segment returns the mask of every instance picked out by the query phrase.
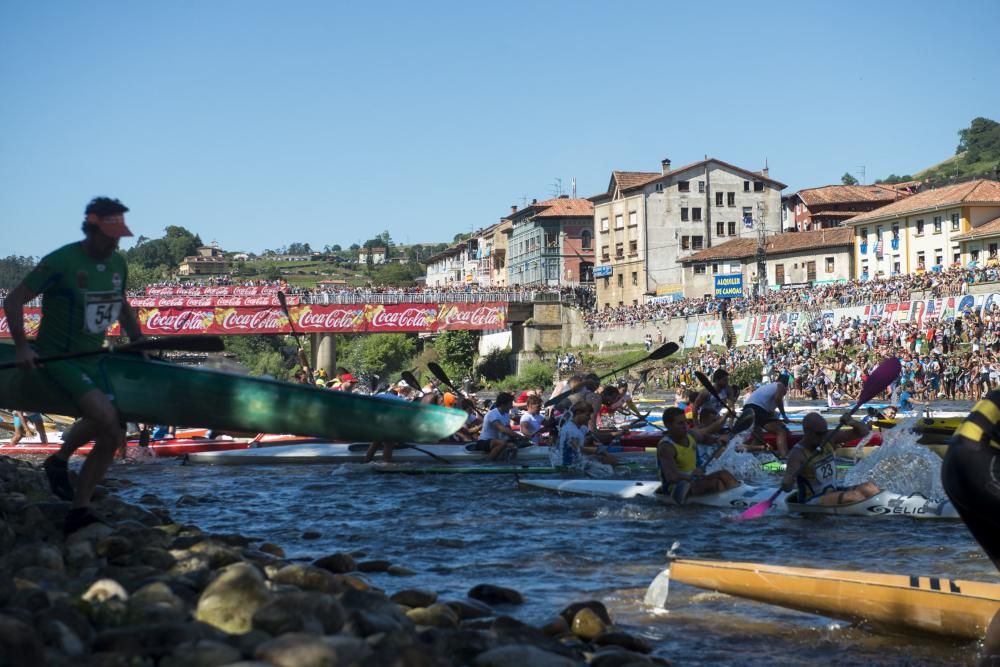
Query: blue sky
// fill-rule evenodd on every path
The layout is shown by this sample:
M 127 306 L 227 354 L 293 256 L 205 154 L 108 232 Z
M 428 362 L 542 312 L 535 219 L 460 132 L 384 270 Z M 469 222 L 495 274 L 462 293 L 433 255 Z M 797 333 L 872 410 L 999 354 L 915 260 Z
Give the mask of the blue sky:
M 441 241 L 496 221 L 524 198 L 548 198 L 558 177 L 567 193 L 575 176 L 580 197 L 602 192 L 613 169 L 655 171 L 665 156 L 678 165 L 710 155 L 753 170 L 768 161 L 772 176 L 790 185 L 788 191 L 835 182 L 864 164 L 869 179 L 919 170 L 953 154 L 958 131 L 979 115 L 1000 120 L 1000 2 L 725 2 L 709 3 L 633 2 L 373 3 L 221 1 L 51 3 L 9 0 L 0 4 L 0 254 L 40 255 L 76 238 L 85 202 L 98 193 L 119 197 L 132 209 L 128 222 L 136 233 L 159 238 L 167 225 L 180 224 L 227 249 L 258 251 L 298 242 L 350 245 L 388 230 L 396 242 Z

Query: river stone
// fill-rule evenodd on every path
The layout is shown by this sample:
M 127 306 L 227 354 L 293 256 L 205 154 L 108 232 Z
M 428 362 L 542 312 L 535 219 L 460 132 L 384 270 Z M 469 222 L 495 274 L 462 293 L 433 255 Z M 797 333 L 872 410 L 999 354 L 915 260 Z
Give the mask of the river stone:
M 358 591 L 365 592 L 373 590 L 373 586 L 365 579 L 358 575 L 334 575 L 347 587 Z
M 449 606 L 458 614 L 460 620 L 485 618 L 493 616 L 495 612 L 487 605 L 474 599 L 466 599 L 464 600 L 451 600 L 444 602 Z
M 338 632 L 344 625 L 346 618 L 345 612 L 339 601 L 331 595 L 313 591 L 297 591 L 292 593 L 284 594 L 259 608 L 254 615 L 252 621 L 254 629 L 265 631 L 274 636 L 278 636 L 290 632 L 308 632 L 318 634 L 332 634 Z
M 574 615 L 571 627 L 573 634 L 586 640 L 591 640 L 605 632 L 607 630 L 607 626 L 599 616 L 591 608 L 582 608 Z
M 133 548 L 132 542 L 127 538 L 117 534 L 113 534 L 97 542 L 96 547 L 97 555 L 113 561 L 120 557 L 130 554 Z
M 165 549 L 148 545 L 137 550 L 132 555 L 132 561 L 136 564 L 144 565 L 152 567 L 158 570 L 170 570 L 176 563 L 176 559 Z
M 183 623 L 156 623 L 132 625 L 106 630 L 99 633 L 93 644 L 93 651 L 146 656 L 157 659 L 171 654 L 179 645 L 205 639 L 225 642 L 226 636 L 210 626 L 196 622 Z
M 123 602 L 128 602 L 129 595 L 123 586 L 118 582 L 112 579 L 104 578 L 93 583 L 81 597 L 85 601 L 95 603 L 102 603 L 113 599 L 117 599 Z
M 101 523 L 93 523 L 71 534 L 66 540 L 66 544 L 70 545 L 77 542 L 86 541 L 94 543 L 109 536 L 115 532 L 115 529 L 108 525 Z
M 334 647 L 324 642 L 322 638 L 312 635 L 300 633 L 289 633 L 259 645 L 253 657 L 258 660 L 270 663 L 279 667 L 335 667 L 338 663 L 338 655 Z
M 243 657 L 239 650 L 223 642 L 211 640 L 201 640 L 191 643 L 186 643 L 179 646 L 168 656 L 159 661 L 158 667 L 217 667 L 230 664 L 238 661 Z
M 427 607 L 420 607 L 414 608 L 406 612 L 407 617 L 418 625 L 454 629 L 458 627 L 459 621 L 457 614 L 448 606 L 444 604 L 434 604 Z
M 398 604 L 413 608 L 424 607 L 428 607 L 437 601 L 438 595 L 436 592 L 418 589 L 404 589 L 393 594 L 390 599 Z
M 39 633 L 45 645 L 54 647 L 64 654 L 70 657 L 79 657 L 85 653 L 86 648 L 83 642 L 68 626 L 61 622 L 53 620 L 45 622 L 39 625 Z
M 188 494 L 184 494 L 177 499 L 175 504 L 182 507 L 185 506 L 193 506 L 199 504 L 199 499 L 192 495 Z
M 329 593 L 341 593 L 345 588 L 344 584 L 333 573 L 315 566 L 295 563 L 283 567 L 270 578 L 273 582 L 279 584 L 293 585 L 305 590 L 314 590 Z
M 253 614 L 262 606 L 268 602 L 270 596 L 263 578 L 257 569 L 246 563 L 238 563 L 222 569 L 220 574 L 205 590 L 199 598 L 196 614 L 197 619 L 231 634 L 240 634 L 251 630 Z
M 592 610 L 606 625 L 612 625 L 612 621 L 609 613 L 605 605 L 601 602 L 597 600 L 586 600 L 588 601 L 575 602 L 569 605 L 559 613 L 570 624 L 576 615 L 581 609 L 588 608 Z
M 163 501 L 156 495 L 147 493 L 141 496 L 138 501 L 140 504 L 147 505 L 164 505 Z
M 560 642 L 545 635 L 540 629 L 508 616 L 498 616 L 490 626 L 490 630 L 507 643 L 513 643 L 533 646 L 549 652 L 567 656 L 579 657 L 580 653 L 575 647 L 565 645 Z
M 548 636 L 553 637 L 557 637 L 566 634 L 570 631 L 570 626 L 566 619 L 561 616 L 557 616 L 541 627 L 541 631 Z
M 354 665 L 364 660 L 372 654 L 372 649 L 368 642 L 359 638 L 342 635 L 326 636 L 322 638 L 325 643 L 336 651 L 339 665 Z
M 279 558 L 285 558 L 285 551 L 278 545 L 270 542 L 266 542 L 261 544 L 258 548 L 259 551 L 266 553 Z
M 386 572 L 391 565 L 391 562 L 387 560 L 369 560 L 365 561 L 357 562 L 357 570 L 361 572 Z
M 34 620 L 36 628 L 41 629 L 45 624 L 59 623 L 67 627 L 80 639 L 87 645 L 92 641 L 95 633 L 86 615 L 69 600 L 59 600 L 50 607 L 36 614 Z
M 60 572 L 65 570 L 62 554 L 59 549 L 52 546 L 40 544 L 31 544 L 18 547 L 3 558 L 3 567 L 11 571 L 16 571 L 29 566 L 34 566 Z
M 42 643 L 31 626 L 10 616 L 0 614 L 0 664 L 12 667 L 36 667 L 46 664 L 45 651 Z
M 524 602 L 522 594 L 514 589 L 488 584 L 479 584 L 471 589 L 468 593 L 468 597 L 474 599 L 490 604 L 511 604 L 518 605 Z
M 477 667 L 523 667 L 527 666 L 536 667 L 578 667 L 580 662 L 567 657 L 546 651 L 530 645 L 509 645 L 495 648 L 478 655 L 473 664 Z
M 620 631 L 607 631 L 594 637 L 590 638 L 593 644 L 600 646 L 617 646 L 633 652 L 647 654 L 651 653 L 653 648 L 652 644 L 648 640 Z
M 313 564 L 317 567 L 327 570 L 336 574 L 341 574 L 353 571 L 358 567 L 353 557 L 346 553 L 335 553 L 316 560 Z
M 314 540 L 318 539 L 323 536 L 319 531 L 308 530 L 302 533 L 301 538 L 305 540 Z
M 416 571 L 406 567 L 398 565 L 391 565 L 386 571 L 389 575 L 394 576 L 400 577 L 409 576 L 414 576 L 416 573 Z
M 129 610 L 137 617 L 147 622 L 160 622 L 183 621 L 187 619 L 188 615 L 187 607 L 182 599 L 164 582 L 152 582 L 135 591 L 129 601 Z
M 206 539 L 190 546 L 187 551 L 192 554 L 205 558 L 208 562 L 211 569 L 218 569 L 237 562 L 241 561 L 241 554 L 239 548 L 211 539 Z
M 613 650 L 602 649 L 593 655 L 590 663 L 590 667 L 646 667 L 655 664 L 645 656 L 618 648 L 614 646 Z
M 96 551 L 92 542 L 84 540 L 66 544 L 65 552 L 65 563 L 71 568 L 78 570 L 92 563 L 97 558 Z

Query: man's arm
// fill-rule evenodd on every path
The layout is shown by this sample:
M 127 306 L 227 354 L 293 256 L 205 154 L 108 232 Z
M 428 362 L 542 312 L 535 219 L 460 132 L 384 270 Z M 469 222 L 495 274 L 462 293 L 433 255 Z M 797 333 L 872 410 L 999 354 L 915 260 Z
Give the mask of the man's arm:
M 119 317 L 119 322 L 121 323 L 122 329 L 128 336 L 131 342 L 135 342 L 143 337 L 142 331 L 134 310 L 128 302 L 127 298 L 124 299 Z
M 657 447 L 657 456 L 659 460 L 664 479 L 670 482 L 675 482 L 689 477 L 681 473 L 677 470 L 675 458 L 675 450 L 674 445 L 668 442 L 661 441 Z
M 20 368 L 34 368 L 37 355 L 28 344 L 24 328 L 23 311 L 24 304 L 37 296 L 22 283 L 8 294 L 4 301 L 4 310 L 7 318 L 9 330 L 15 346 L 15 360 Z
M 786 469 L 780 489 L 785 492 L 791 491 L 795 487 L 797 476 L 805 461 L 805 455 L 801 449 L 794 449 L 788 456 L 786 463 Z
M 850 431 L 841 430 L 832 438 L 832 442 L 836 444 L 842 443 L 851 440 L 863 438 L 869 434 L 871 430 L 869 425 L 849 417 L 847 415 L 843 415 L 840 420 L 843 425 L 852 427 Z

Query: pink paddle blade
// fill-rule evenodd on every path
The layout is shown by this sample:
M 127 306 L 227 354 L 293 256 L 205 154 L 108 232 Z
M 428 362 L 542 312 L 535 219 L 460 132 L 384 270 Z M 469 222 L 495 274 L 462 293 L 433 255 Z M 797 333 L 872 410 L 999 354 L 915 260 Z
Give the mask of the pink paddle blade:
M 758 518 L 764 515 L 774 503 L 776 498 L 780 493 L 780 489 L 769 498 L 752 506 L 732 519 L 735 521 L 744 521 Z
M 871 374 L 863 385 L 862 390 L 855 405 L 859 406 L 869 401 L 883 391 L 898 378 L 901 372 L 901 364 L 898 358 L 894 357 L 889 357 L 882 362 Z

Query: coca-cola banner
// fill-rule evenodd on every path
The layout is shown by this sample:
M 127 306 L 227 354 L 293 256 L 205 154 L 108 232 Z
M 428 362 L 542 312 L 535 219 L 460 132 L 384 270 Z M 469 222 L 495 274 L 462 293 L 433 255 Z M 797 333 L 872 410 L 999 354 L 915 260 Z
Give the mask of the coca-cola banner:
M 203 286 L 181 287 L 146 287 L 146 296 L 183 296 L 187 297 L 204 296 L 274 296 L 282 289 L 288 289 L 277 286 L 271 285 L 267 286 Z
M 129 302 L 135 309 L 146 308 L 198 308 L 219 306 L 224 307 L 277 307 L 281 304 L 275 295 L 263 295 L 261 296 L 186 296 L 130 297 Z M 290 305 L 296 305 L 300 303 L 300 296 L 287 296 L 286 303 Z
M 501 303 L 462 304 L 328 305 L 290 305 L 289 310 L 297 332 L 304 333 L 355 333 L 432 332 L 448 330 L 489 330 L 506 328 L 507 306 Z M 291 333 L 288 319 L 280 307 L 214 306 L 199 307 L 186 303 L 178 306 L 158 307 L 137 307 L 136 311 L 143 333 L 149 335 L 193 334 L 272 334 Z M 24 311 L 28 336 L 36 335 L 40 314 L 39 309 L 28 308 Z M 0 337 L 10 337 L 6 316 L 0 309 Z M 116 323 L 109 331 L 109 335 L 118 335 L 120 326 Z

